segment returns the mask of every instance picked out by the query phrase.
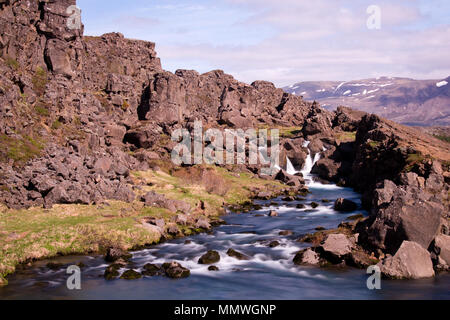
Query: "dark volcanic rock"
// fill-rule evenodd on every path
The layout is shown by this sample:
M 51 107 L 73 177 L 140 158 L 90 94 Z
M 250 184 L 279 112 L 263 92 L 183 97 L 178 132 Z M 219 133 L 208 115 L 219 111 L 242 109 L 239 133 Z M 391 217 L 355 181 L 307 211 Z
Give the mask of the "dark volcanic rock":
M 118 248 L 109 248 L 106 253 L 105 258 L 106 261 L 110 262 L 114 262 L 120 259 L 127 260 L 131 259 L 132 257 L 133 256 L 129 253 L 122 250 Z
M 134 280 L 142 278 L 142 275 L 138 272 L 134 270 L 127 270 L 121 275 L 120 279 L 130 280 Z
M 426 249 L 429 247 L 432 241 L 438 233 L 441 222 L 441 216 L 444 212 L 444 207 L 440 203 L 432 201 L 432 195 L 416 187 L 398 187 L 389 181 L 379 185 L 379 189 L 375 190 L 373 201 L 377 206 L 372 209 L 371 215 L 368 220 L 364 222 L 365 228 L 360 229 L 360 241 L 373 248 L 379 248 L 391 254 L 395 253 L 404 240 L 413 241 Z
M 180 264 L 176 262 L 172 262 L 170 263 L 166 263 L 162 265 L 162 268 L 167 276 L 171 278 L 177 279 L 189 277 L 190 275 L 190 270 L 187 269 L 180 265 Z
M 350 200 L 340 198 L 338 199 L 337 199 L 334 205 L 334 209 L 337 211 L 342 212 L 350 212 L 355 211 L 358 207 L 356 203 Z
M 145 264 L 143 268 L 142 275 L 147 276 L 154 276 L 163 274 L 163 270 L 158 266 L 154 264 Z
M 220 256 L 218 252 L 213 250 L 211 250 L 209 251 L 201 257 L 200 258 L 198 262 L 200 264 L 212 264 L 216 263 L 220 261 Z
M 239 260 L 250 260 L 250 258 L 244 254 L 241 253 L 231 248 L 227 251 L 227 255 L 231 257 L 233 257 Z
M 112 280 L 118 277 L 119 277 L 120 273 L 119 272 L 120 267 L 116 265 L 112 265 L 107 267 L 104 273 L 104 278 L 107 280 Z

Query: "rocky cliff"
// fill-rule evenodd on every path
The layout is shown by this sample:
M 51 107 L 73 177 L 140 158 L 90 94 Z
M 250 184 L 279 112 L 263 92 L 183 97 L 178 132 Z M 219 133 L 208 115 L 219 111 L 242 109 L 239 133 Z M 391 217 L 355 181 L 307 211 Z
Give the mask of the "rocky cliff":
M 222 126 L 246 128 L 271 125 L 280 126 L 302 126 L 313 104 L 286 93 L 267 82 L 257 81 L 249 85 L 238 81 L 218 70 L 204 74 L 180 69 L 174 74 L 162 70 L 160 61 L 155 54 L 155 43 L 126 39 L 119 33 L 106 34 L 100 37 L 83 37 L 83 28 L 72 30 L 66 25 L 71 13 L 66 8 L 75 4 L 74 0 L 59 1 L 1 1 L 0 22 L 0 108 L 0 139 L 4 148 L 0 151 L 1 171 L 1 200 L 11 207 L 25 207 L 43 204 L 49 206 L 55 203 L 92 203 L 107 198 L 130 200 L 134 196 L 127 185 L 129 169 L 148 168 L 148 160 L 168 157 L 170 150 L 170 133 L 177 127 L 188 127 L 196 120 L 201 120 L 208 126 Z

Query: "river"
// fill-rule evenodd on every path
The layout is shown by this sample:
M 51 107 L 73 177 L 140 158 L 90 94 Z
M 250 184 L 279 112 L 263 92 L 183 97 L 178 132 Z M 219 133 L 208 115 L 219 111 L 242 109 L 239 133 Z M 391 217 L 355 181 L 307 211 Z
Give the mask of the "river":
M 133 253 L 132 267 L 138 271 L 147 263 L 160 264 L 175 260 L 191 270 L 191 276 L 185 279 L 175 280 L 160 276 L 131 280 L 120 280 L 106 281 L 102 276 L 107 265 L 101 256 L 63 257 L 50 261 L 70 265 L 83 262 L 81 290 L 68 290 L 66 286 L 67 275 L 64 268 L 58 271 L 51 271 L 45 266 L 49 261 L 37 261 L 33 267 L 10 276 L 8 286 L 0 289 L 0 299 L 168 299 L 172 300 L 221 299 L 243 300 L 252 299 L 284 299 L 288 300 L 307 299 L 450 299 L 450 278 L 448 274 L 425 280 L 382 280 L 381 290 L 368 290 L 366 283 L 368 276 L 365 271 L 352 268 L 326 269 L 294 265 L 292 261 L 295 253 L 307 245 L 296 241 L 300 236 L 314 231 L 316 227 L 334 228 L 349 216 L 366 212 L 359 210 L 345 215 L 333 210 L 333 201 L 341 197 L 360 203 L 360 196 L 351 189 L 313 182 L 309 171 L 316 160 L 310 156 L 303 172 L 311 192 L 303 201 L 285 202 L 280 198 L 269 201 L 255 201 L 263 206 L 263 209 L 244 214 L 229 214 L 223 217 L 227 224 L 216 228 L 209 234 L 201 234 L 186 238 L 173 240 Z M 209 250 L 217 250 L 222 258 L 216 265 L 220 271 L 208 271 L 208 266 L 197 264 L 198 259 Z M 249 261 L 240 261 L 226 255 L 230 247 L 251 257 Z M 266 214 L 271 210 L 277 210 L 279 217 L 270 217 Z M 274 248 L 267 246 L 273 240 L 279 241 L 280 245 Z M 293 231 L 291 236 L 280 236 L 280 231 Z M 309 205 L 316 201 L 320 206 L 314 209 Z M 298 203 L 306 205 L 304 209 L 296 209 Z M 331 202 L 322 202 L 324 198 Z M 276 204 L 270 205 L 274 200 Z

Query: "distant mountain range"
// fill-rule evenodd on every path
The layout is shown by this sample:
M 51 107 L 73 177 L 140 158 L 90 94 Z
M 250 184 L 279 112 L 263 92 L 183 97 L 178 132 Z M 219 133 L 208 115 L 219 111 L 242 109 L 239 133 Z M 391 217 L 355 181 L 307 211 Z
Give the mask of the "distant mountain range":
M 367 112 L 374 113 L 402 124 L 417 126 L 450 126 L 450 77 L 440 80 L 417 80 L 405 78 L 394 78 L 382 77 L 370 79 L 350 81 L 332 81 L 300 82 L 284 88 L 286 92 L 301 96 L 308 100 L 317 100 L 324 108 L 332 110 L 339 106 L 343 105 Z

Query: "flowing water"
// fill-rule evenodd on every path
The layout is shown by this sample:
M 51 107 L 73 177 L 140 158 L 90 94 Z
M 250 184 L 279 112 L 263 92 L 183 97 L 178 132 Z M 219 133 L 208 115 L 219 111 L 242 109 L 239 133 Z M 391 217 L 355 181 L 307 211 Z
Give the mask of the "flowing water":
M 360 203 L 360 196 L 351 189 L 313 182 L 310 171 L 318 156 L 314 159 L 310 156 L 303 171 L 311 192 L 304 201 L 284 202 L 280 198 L 275 200 L 276 205 L 271 205 L 273 201 L 255 201 L 265 208 L 246 214 L 229 214 L 223 218 L 228 223 L 217 228 L 210 234 L 201 234 L 160 244 L 133 254 L 130 268 L 140 271 L 146 263 L 160 264 L 175 260 L 191 270 L 191 276 L 185 279 L 175 280 L 160 276 L 143 278 L 138 280 L 121 280 L 107 281 L 103 279 L 104 270 L 107 266 L 101 256 L 79 257 L 66 257 L 50 260 L 67 266 L 83 262 L 81 290 L 68 290 L 66 286 L 67 275 L 64 268 L 58 271 L 51 271 L 46 266 L 47 261 L 36 262 L 31 269 L 18 272 L 10 277 L 8 286 L 0 289 L 0 299 L 181 299 L 185 300 L 206 299 L 284 299 L 288 300 L 307 299 L 450 299 L 450 275 L 442 275 L 433 279 L 410 281 L 382 281 L 382 290 L 368 290 L 366 283 L 368 276 L 365 271 L 351 268 L 337 269 L 325 269 L 295 266 L 292 261 L 295 253 L 307 245 L 296 241 L 302 235 L 313 232 L 317 226 L 333 228 L 352 214 L 364 212 L 360 210 L 347 214 L 340 214 L 333 210 L 333 201 L 341 196 Z M 221 271 L 208 271 L 208 266 L 197 264 L 198 259 L 209 250 L 217 250 L 222 258 L 216 265 Z M 226 252 L 230 247 L 251 257 L 249 261 L 240 261 L 227 256 Z M 267 217 L 269 210 L 276 210 L 280 217 Z M 291 236 L 280 236 L 280 231 L 293 231 Z M 268 244 L 276 240 L 281 244 L 271 249 Z M 311 206 L 312 201 L 321 205 L 314 210 Z M 307 205 L 303 210 L 295 207 L 300 203 Z M 292 163 L 288 170 L 294 174 Z

